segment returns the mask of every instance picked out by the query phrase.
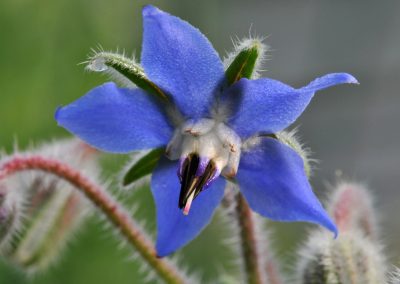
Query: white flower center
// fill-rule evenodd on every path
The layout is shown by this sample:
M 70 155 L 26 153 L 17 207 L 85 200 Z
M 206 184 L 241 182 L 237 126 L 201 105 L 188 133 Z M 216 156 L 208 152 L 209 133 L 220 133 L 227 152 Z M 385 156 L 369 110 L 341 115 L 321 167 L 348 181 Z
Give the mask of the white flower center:
M 167 147 L 166 154 L 171 160 L 180 159 L 180 167 L 178 173 L 181 184 L 181 194 L 179 202 L 179 207 L 184 209 L 183 213 L 188 214 L 192 201 L 202 190 L 206 188 L 221 174 L 226 177 L 233 177 L 236 175 L 240 159 L 241 147 L 241 139 L 233 130 L 221 122 L 217 122 L 212 119 L 202 119 L 195 122 L 192 120 L 187 121 L 176 129 L 173 137 Z

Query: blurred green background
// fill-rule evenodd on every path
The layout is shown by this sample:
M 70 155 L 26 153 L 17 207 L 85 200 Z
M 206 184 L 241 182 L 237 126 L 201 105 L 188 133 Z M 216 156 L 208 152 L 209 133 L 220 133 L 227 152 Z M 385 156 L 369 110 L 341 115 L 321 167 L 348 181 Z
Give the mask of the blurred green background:
M 345 71 L 354 74 L 362 84 L 358 87 L 341 86 L 327 90 L 317 97 L 297 123 L 304 141 L 309 145 L 319 160 L 312 182 L 321 197 L 327 196 L 329 189 L 325 184 L 334 184 L 338 175 L 353 180 L 360 180 L 369 184 L 376 196 L 376 205 L 381 212 L 383 237 L 390 248 L 389 258 L 396 261 L 400 248 L 400 233 L 398 220 L 400 152 L 400 109 L 400 2 L 395 0 L 375 1 L 242 1 L 234 0 L 172 1 L 40 0 L 1 0 L 0 8 L 0 146 L 10 152 L 16 140 L 22 149 L 31 143 L 69 135 L 65 130 L 58 128 L 53 118 L 54 111 L 58 105 L 69 103 L 106 79 L 96 74 L 87 73 L 79 63 L 85 61 L 91 49 L 99 44 L 106 50 L 124 50 L 129 54 L 134 52 L 139 58 L 141 42 L 141 5 L 151 3 L 184 19 L 201 29 L 223 57 L 232 47 L 231 39 L 237 36 L 241 38 L 253 34 L 269 37 L 264 41 L 272 47 L 263 74 L 298 87 L 325 73 Z M 118 243 L 99 221 L 93 220 L 78 235 L 58 264 L 46 274 L 27 279 L 19 272 L 5 264 L 0 263 L 0 283 L 75 283 L 142 283 L 143 279 L 139 272 L 139 261 L 130 260 L 131 250 L 119 247 Z M 211 281 L 223 270 L 234 272 L 231 254 L 223 244 L 223 239 L 227 237 L 218 215 L 212 225 L 197 239 L 180 253 L 183 262 L 193 271 L 205 274 L 205 281 Z M 278 255 L 290 262 L 293 249 L 301 234 L 302 225 L 272 224 L 279 234 L 277 245 Z M 148 190 L 140 189 L 136 192 L 122 193 L 139 204 L 138 219 L 147 220 L 147 228 L 153 232 L 155 227 L 153 203 Z M 125 157 L 108 155 L 104 160 L 106 179 L 116 177 L 113 172 L 122 167 Z

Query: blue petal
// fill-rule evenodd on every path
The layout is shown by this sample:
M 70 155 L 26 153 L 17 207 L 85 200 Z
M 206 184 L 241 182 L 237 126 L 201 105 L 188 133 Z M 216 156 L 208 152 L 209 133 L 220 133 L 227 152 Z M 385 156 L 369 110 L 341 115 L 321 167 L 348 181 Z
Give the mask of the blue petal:
M 313 192 L 305 174 L 304 166 L 302 158 L 293 150 L 289 147 L 272 138 L 263 138 L 262 142 L 257 146 L 248 152 L 243 153 L 239 167 L 237 178 L 241 191 L 248 202 L 250 207 L 256 212 L 266 217 L 279 221 L 305 221 L 315 223 L 325 227 L 337 235 L 337 230 L 336 226 L 327 214 Z
M 172 134 L 172 129 L 164 115 L 150 96 L 140 89 L 125 89 L 119 88 L 113 83 L 107 83 L 93 89 L 84 96 L 72 103 L 64 107 L 60 107 L 55 114 L 55 118 L 58 124 L 94 147 L 109 152 L 124 153 L 136 150 L 147 149 L 163 146 L 167 144 Z
M 154 198 L 157 211 L 157 239 L 156 248 L 158 256 L 162 257 L 174 252 L 195 238 L 210 221 L 217 206 L 223 197 L 225 185 L 225 180 L 221 178 L 217 179 L 211 186 L 199 194 L 199 195 L 193 202 L 189 213 L 186 217 L 178 207 L 180 188 L 179 180 L 177 176 L 178 162 L 172 162 L 163 157 L 159 163 L 153 174 L 151 182 L 152 193 Z
M 170 94 L 181 111 L 185 116 L 196 119 L 207 115 L 220 82 L 224 77 L 224 70 L 223 65 L 217 53 L 204 35 L 198 30 L 185 21 L 164 12 L 150 5 L 148 5 L 143 8 L 144 27 L 141 63 L 148 77 L 159 86 Z
M 321 90 L 336 85 L 346 83 L 357 83 L 357 80 L 351 75 L 344 73 L 337 73 L 333 74 L 329 74 L 315 80 L 308 85 L 299 89 L 295 89 L 281 82 L 271 79 L 265 79 L 251 80 L 243 79 L 235 84 L 223 94 L 222 102 L 231 112 L 231 116 L 228 121 L 229 125 L 243 138 L 248 137 L 258 132 L 267 133 L 275 133 L 284 129 L 294 122 L 306 108 L 316 91 Z

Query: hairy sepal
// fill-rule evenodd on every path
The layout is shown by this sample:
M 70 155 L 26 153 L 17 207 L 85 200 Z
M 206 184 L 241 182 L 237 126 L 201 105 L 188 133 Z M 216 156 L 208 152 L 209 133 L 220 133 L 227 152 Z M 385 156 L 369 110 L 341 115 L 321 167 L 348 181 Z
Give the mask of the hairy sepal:
M 149 80 L 141 66 L 132 59 L 128 58 L 123 55 L 116 53 L 102 51 L 96 52 L 89 58 L 86 68 L 91 71 L 98 72 L 102 72 L 107 74 L 114 80 L 128 87 L 136 86 L 150 93 L 163 101 L 167 101 L 168 100 L 167 96 L 156 84 Z
M 265 59 L 265 53 L 268 49 L 266 45 L 262 42 L 262 39 L 256 38 L 246 38 L 241 41 L 234 42 L 234 51 L 225 58 L 224 63 L 226 70 L 227 84 L 231 85 L 242 78 L 255 79 L 259 77 L 260 68 L 262 64 Z
M 128 186 L 142 178 L 152 173 L 158 162 L 162 154 L 166 152 L 164 148 L 158 148 L 153 150 L 152 150 L 139 159 L 129 167 L 124 176 L 122 182 L 123 186 Z

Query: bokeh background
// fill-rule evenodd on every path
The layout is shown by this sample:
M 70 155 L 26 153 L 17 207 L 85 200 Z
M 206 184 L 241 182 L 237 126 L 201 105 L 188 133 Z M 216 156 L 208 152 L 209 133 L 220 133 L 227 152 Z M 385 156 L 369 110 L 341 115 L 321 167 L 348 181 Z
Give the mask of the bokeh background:
M 223 57 L 232 47 L 232 38 L 253 35 L 269 36 L 265 41 L 271 48 L 263 75 L 300 87 L 323 73 L 344 71 L 359 78 L 360 86 L 340 86 L 321 92 L 298 121 L 301 136 L 319 161 L 311 183 L 322 198 L 329 194 L 329 185 L 336 183 L 338 176 L 367 183 L 376 197 L 376 205 L 381 214 L 383 240 L 387 244 L 386 252 L 392 261 L 398 264 L 400 252 L 399 206 L 400 202 L 400 93 L 400 1 L 393 0 L 373 1 L 268 1 L 208 0 L 198 1 L 176 0 L 172 1 L 94 0 L 1 0 L 0 5 L 0 146 L 10 152 L 16 140 L 21 149 L 32 143 L 69 136 L 67 132 L 57 127 L 52 115 L 58 105 L 69 103 L 106 79 L 96 74 L 87 73 L 79 63 L 85 60 L 91 48 L 100 44 L 106 50 L 124 49 L 128 54 L 135 52 L 139 58 L 141 46 L 141 5 L 151 3 L 190 22 L 202 30 Z M 0 263 L 0 283 L 76 283 L 143 283 L 138 271 L 140 262 L 129 259 L 130 249 L 118 248 L 118 243 L 99 221 L 93 220 L 78 235 L 58 264 L 47 273 L 29 280 L 16 270 L 4 263 Z M 233 271 L 230 261 L 233 255 L 221 244 L 225 236 L 218 215 L 210 227 L 197 239 L 180 253 L 184 263 L 194 271 L 205 274 L 205 281 L 214 279 L 221 270 Z M 304 225 L 276 224 L 271 222 L 279 237 L 274 237 L 278 255 L 287 262 L 291 262 L 294 249 L 303 235 Z M 148 190 L 140 189 L 134 192 L 125 192 L 126 199 L 139 204 L 138 218 L 146 221 L 148 229 L 154 231 L 155 224 L 153 204 Z M 126 157 L 107 155 L 104 159 L 106 178 L 112 179 Z

